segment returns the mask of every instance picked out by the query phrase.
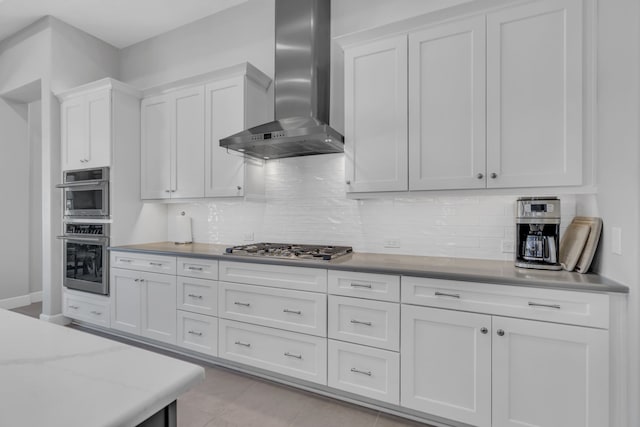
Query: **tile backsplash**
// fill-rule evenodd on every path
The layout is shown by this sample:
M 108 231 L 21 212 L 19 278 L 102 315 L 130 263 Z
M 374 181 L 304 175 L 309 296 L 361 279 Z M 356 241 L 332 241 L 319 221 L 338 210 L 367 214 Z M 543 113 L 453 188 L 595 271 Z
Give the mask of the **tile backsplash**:
M 513 252 L 503 253 L 503 242 L 513 242 L 515 231 L 515 201 L 519 195 L 457 195 L 453 192 L 427 192 L 414 195 L 391 195 L 373 199 L 356 200 L 347 198 L 344 189 L 344 154 L 335 154 L 267 161 L 265 168 L 265 201 L 244 200 L 239 198 L 209 199 L 199 202 L 168 205 L 169 240 L 173 231 L 173 218 L 183 211 L 192 218 L 193 237 L 195 242 L 228 244 L 233 245 L 260 241 L 347 245 L 354 246 L 354 251 L 488 259 L 513 259 Z M 562 231 L 576 214 L 576 195 L 562 195 Z

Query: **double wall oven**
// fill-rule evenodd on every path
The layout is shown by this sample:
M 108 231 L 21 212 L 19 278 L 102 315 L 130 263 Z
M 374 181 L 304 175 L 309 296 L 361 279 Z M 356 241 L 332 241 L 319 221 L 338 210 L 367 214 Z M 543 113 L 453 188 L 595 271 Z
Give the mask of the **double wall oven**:
M 63 240 L 63 268 L 64 274 L 63 285 L 68 288 L 97 294 L 108 295 L 109 291 L 108 275 L 109 277 L 108 258 L 110 212 L 109 205 L 109 167 L 68 171 L 63 172 L 63 183 L 57 186 L 63 189 L 64 210 L 63 229 L 63 235 L 58 237 Z

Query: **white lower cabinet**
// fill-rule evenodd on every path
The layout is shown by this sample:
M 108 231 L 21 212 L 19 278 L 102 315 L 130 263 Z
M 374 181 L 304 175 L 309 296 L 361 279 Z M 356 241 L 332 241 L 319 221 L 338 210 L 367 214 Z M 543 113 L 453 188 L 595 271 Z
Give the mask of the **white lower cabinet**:
M 481 427 L 504 427 L 527 426 L 552 427 L 591 427 L 608 425 L 609 409 L 609 388 L 608 331 L 599 329 L 432 308 L 402 305 L 401 385 L 401 406 Z
M 400 369 L 399 353 L 329 339 L 328 344 L 328 385 L 331 387 L 397 405 L 399 401 Z
M 110 326 L 110 306 L 109 297 L 100 295 L 87 294 L 86 292 L 79 293 L 65 289 L 63 296 L 63 314 L 70 318 L 106 327 Z
M 228 320 L 219 319 L 219 357 L 248 365 L 312 382 L 327 385 L 327 340 L 324 338 Z
M 217 305 L 218 281 L 179 276 L 177 278 L 177 308 L 181 310 L 212 316 L 217 316 Z
M 202 353 L 214 356 L 218 356 L 218 318 L 179 310 L 177 312 L 177 320 L 178 324 L 177 331 L 177 345 Z

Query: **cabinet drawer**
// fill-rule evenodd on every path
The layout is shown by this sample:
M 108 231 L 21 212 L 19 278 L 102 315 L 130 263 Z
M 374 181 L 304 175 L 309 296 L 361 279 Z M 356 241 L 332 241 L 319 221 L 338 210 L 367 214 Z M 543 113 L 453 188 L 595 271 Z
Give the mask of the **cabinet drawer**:
M 185 348 L 217 357 L 218 322 L 218 318 L 177 310 L 178 331 L 177 344 Z
M 315 293 L 248 285 L 220 282 L 219 287 L 219 316 L 230 319 L 299 332 L 326 337 L 326 295 Z
M 111 267 L 115 267 L 132 270 L 142 271 L 175 275 L 176 273 L 176 258 L 174 257 L 141 253 L 121 252 L 111 251 Z
M 328 292 L 332 294 L 374 299 L 395 302 L 399 302 L 400 298 L 400 276 L 387 275 L 367 273 L 362 273 L 330 270 L 328 273 Z
M 218 279 L 218 260 L 211 260 L 195 258 L 177 257 L 177 275 L 182 276 L 207 279 L 214 280 Z
M 328 309 L 328 334 L 329 338 L 382 348 L 395 351 L 399 351 L 400 304 L 394 303 L 359 299 L 330 295 Z
M 602 328 L 609 328 L 609 296 L 605 294 L 513 286 L 497 285 L 469 282 L 402 276 L 402 303 L 413 304 L 484 313 L 546 321 Z
M 95 299 L 89 297 L 85 298 L 78 296 L 68 294 L 65 292 L 64 297 L 63 314 L 68 317 L 78 320 L 106 327 L 109 327 L 110 323 L 110 312 L 109 301 L 105 297 L 104 301 L 99 301 L 97 296 Z
M 178 309 L 212 316 L 216 316 L 218 311 L 217 302 L 218 282 L 216 281 L 186 277 L 177 276 L 177 305 Z
M 327 377 L 327 339 L 228 320 L 219 319 L 219 357 L 230 360 L 316 383 L 326 385 Z
M 220 261 L 219 281 L 259 285 L 307 291 L 326 293 L 327 287 L 327 270 L 323 269 L 300 267 L 294 267 L 265 264 L 257 264 L 237 262 Z
M 337 341 L 328 340 L 328 386 L 394 404 L 399 404 L 399 353 Z

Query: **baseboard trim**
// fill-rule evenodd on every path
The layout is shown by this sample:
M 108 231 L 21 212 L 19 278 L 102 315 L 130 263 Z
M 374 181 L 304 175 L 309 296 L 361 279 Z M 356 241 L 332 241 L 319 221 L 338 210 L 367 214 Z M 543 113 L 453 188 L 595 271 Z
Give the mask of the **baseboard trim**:
M 50 315 L 48 315 L 41 313 L 39 319 L 41 320 L 60 325 L 65 326 L 71 323 L 71 319 L 67 317 L 62 314 Z
M 38 291 L 25 295 L 0 300 L 0 308 L 7 309 L 12 309 L 27 306 L 33 303 L 42 301 L 42 291 Z

